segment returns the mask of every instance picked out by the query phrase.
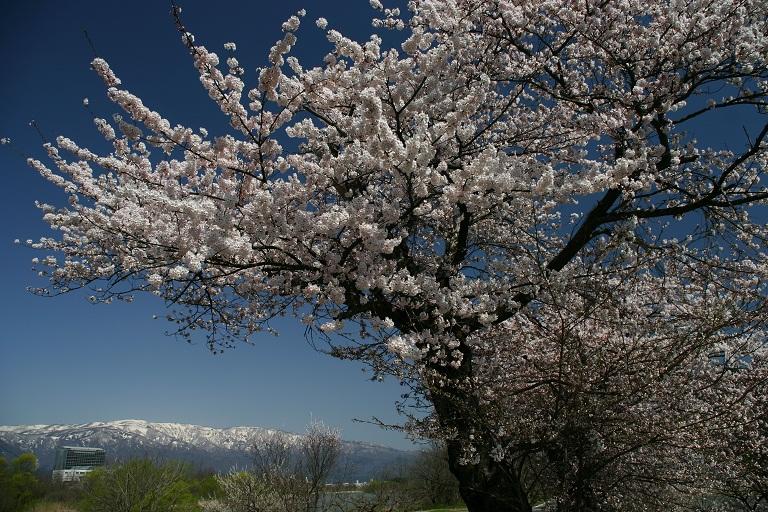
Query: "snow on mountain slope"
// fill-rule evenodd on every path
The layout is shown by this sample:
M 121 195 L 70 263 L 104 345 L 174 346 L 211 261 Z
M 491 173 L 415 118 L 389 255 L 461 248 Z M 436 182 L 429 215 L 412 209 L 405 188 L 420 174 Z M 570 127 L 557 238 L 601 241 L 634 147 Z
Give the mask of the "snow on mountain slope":
M 275 431 L 263 428 L 242 426 L 226 428 L 219 428 L 177 423 L 156 423 L 133 419 L 114 421 L 71 424 L 0 426 L 0 455 L 10 455 L 29 450 L 37 455 L 42 467 L 52 467 L 56 447 L 66 445 L 100 447 L 106 449 L 108 462 L 137 457 L 150 457 L 160 459 L 177 459 L 189 462 L 199 469 L 226 471 L 234 467 L 247 467 L 250 463 L 250 448 Z M 344 442 L 342 447 L 344 474 L 338 473 L 335 478 L 343 480 L 367 479 L 375 476 L 384 469 L 401 463 L 410 458 L 411 453 L 381 446 L 356 442 Z M 300 435 L 288 434 L 295 442 L 299 441 Z
M 215 428 L 195 425 L 171 423 L 154 423 L 141 420 L 121 420 L 106 422 L 95 422 L 80 424 L 0 426 L 0 438 L 20 449 L 34 451 L 42 449 L 52 449 L 63 444 L 115 447 L 119 453 L 129 447 L 162 448 L 174 447 L 179 448 L 188 447 L 192 449 L 207 451 L 225 450 L 248 451 L 252 445 L 274 431 L 256 427 Z

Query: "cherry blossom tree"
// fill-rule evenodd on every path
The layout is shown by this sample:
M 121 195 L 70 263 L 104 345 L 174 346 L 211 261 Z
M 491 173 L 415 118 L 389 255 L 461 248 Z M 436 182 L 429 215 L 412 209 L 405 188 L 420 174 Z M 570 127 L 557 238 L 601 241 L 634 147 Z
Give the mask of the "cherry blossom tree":
M 478 457 L 477 446 L 492 446 L 490 456 L 506 463 L 518 473 L 527 496 L 546 496 L 561 510 L 687 510 L 716 502 L 735 507 L 734 496 L 756 507 L 736 510 L 761 510 L 768 505 L 765 494 L 766 413 L 764 404 L 768 386 L 768 363 L 765 356 L 765 309 L 743 301 L 749 294 L 720 287 L 722 282 L 737 282 L 738 278 L 721 275 L 695 285 L 689 276 L 712 268 L 669 259 L 655 276 L 641 276 L 618 268 L 605 275 L 593 275 L 594 285 L 577 290 L 547 287 L 546 300 L 520 314 L 493 332 L 484 332 L 476 342 L 474 379 L 449 391 L 477 397 L 475 409 L 464 414 L 475 441 L 464 446 L 466 458 Z M 669 286 L 682 277 L 687 285 Z
M 219 135 L 172 123 L 128 91 L 103 58 L 92 63 L 123 115 L 94 122 L 114 150 L 103 156 L 63 136 L 45 147 L 52 164 L 32 159 L 31 165 L 70 196 L 66 209 L 42 204 L 45 219 L 59 234 L 31 245 L 53 253 L 38 262 L 54 293 L 91 286 L 95 302 L 149 291 L 177 307 L 170 317 L 182 332 L 205 330 L 213 351 L 268 327 L 274 315 L 294 315 L 330 342 L 332 355 L 366 361 L 378 372 L 398 375 L 428 401 L 434 413 L 412 427 L 446 440 L 452 469 L 470 511 L 528 511 L 536 473 L 550 475 L 561 510 L 590 510 L 629 507 L 631 497 L 663 490 L 684 494 L 707 483 L 700 475 L 719 459 L 714 432 L 747 431 L 760 421 L 751 405 L 764 382 L 767 189 L 759 184 L 768 158 L 766 103 L 768 92 L 768 6 L 763 0 L 584 0 L 413 0 L 407 17 L 372 0 L 378 29 L 405 29 L 401 47 L 385 48 L 379 34 L 357 43 L 317 19 L 332 48 L 319 66 L 310 67 L 290 54 L 305 12 L 290 17 L 251 89 L 233 43 L 225 45 L 226 59 L 195 41 L 175 7 L 173 15 L 205 89 L 230 123 Z M 713 121 L 730 134 L 745 132 L 738 148 L 698 141 Z M 725 362 L 719 366 L 708 355 L 720 349 Z

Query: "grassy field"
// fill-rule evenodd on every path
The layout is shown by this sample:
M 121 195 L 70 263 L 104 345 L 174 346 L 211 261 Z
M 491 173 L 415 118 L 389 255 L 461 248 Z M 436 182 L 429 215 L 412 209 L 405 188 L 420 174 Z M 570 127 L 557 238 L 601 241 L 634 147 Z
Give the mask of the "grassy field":
M 28 512 L 78 512 L 77 510 L 60 503 L 39 503 Z M 467 512 L 467 508 L 462 507 L 456 508 L 441 508 L 424 510 L 419 512 Z
M 29 510 L 29 512 L 77 512 L 77 510 L 70 507 L 64 504 L 56 503 L 39 503 Z

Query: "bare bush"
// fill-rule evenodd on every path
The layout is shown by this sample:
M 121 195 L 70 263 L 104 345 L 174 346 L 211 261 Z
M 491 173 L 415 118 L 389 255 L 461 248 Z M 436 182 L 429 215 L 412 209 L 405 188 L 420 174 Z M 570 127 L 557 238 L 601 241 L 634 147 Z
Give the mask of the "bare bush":
M 253 466 L 250 470 L 222 476 L 218 479 L 224 493 L 223 504 L 232 512 L 319 512 L 329 509 L 329 503 L 326 497 L 326 483 L 339 458 L 341 443 L 339 432 L 316 421 L 310 425 L 303 436 L 296 436 L 282 432 L 273 432 L 253 446 Z

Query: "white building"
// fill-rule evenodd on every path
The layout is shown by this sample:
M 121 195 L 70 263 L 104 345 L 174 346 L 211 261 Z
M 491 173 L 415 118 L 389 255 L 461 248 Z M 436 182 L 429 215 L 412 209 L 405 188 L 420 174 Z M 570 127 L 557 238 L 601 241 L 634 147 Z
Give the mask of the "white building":
M 52 477 L 55 482 L 79 482 L 84 476 L 93 471 L 93 467 L 89 467 L 74 467 L 70 469 L 53 470 Z
M 52 478 L 54 481 L 67 482 L 77 482 L 95 468 L 105 465 L 105 452 L 102 448 L 64 446 L 56 448 L 56 454 Z

